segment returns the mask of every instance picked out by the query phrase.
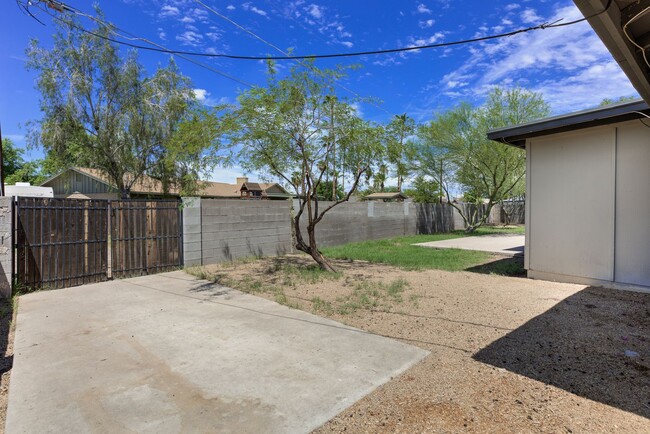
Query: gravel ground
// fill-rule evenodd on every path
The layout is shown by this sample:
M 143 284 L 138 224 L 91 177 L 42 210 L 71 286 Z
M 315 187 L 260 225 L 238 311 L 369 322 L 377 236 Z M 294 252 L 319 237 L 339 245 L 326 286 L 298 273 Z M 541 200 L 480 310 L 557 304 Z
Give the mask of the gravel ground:
M 428 358 L 367 396 L 317 430 L 318 433 L 345 432 L 427 432 L 572 433 L 650 433 L 650 295 L 574 285 L 464 272 L 453 273 L 435 270 L 408 271 L 360 262 L 334 262 L 343 274 L 337 279 L 324 279 L 300 273 L 309 262 L 304 257 L 290 256 L 280 259 L 268 259 L 234 265 L 205 267 L 206 271 L 223 283 L 378 334 L 395 338 L 431 351 Z

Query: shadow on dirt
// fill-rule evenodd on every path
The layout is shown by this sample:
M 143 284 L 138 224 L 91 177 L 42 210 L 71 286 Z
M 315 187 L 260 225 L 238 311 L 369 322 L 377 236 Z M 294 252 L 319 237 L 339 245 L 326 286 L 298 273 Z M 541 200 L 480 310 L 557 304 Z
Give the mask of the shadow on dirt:
M 476 353 L 474 359 L 563 389 L 574 394 L 650 418 L 650 294 L 645 294 L 590 287 L 562 301 L 549 310 L 533 319 Z

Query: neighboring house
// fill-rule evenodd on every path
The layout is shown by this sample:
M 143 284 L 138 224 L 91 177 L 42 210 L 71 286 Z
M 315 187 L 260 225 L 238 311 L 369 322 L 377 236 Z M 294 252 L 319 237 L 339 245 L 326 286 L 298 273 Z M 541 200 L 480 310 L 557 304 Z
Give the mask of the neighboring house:
M 247 177 L 238 177 L 235 184 L 215 182 L 206 182 L 199 196 L 203 197 L 241 199 L 255 199 L 286 200 L 293 196 L 277 183 L 255 183 L 249 182 Z
M 101 170 L 88 168 L 72 167 L 56 175 L 42 183 L 41 186 L 48 187 L 52 187 L 55 197 L 70 198 L 113 199 L 120 199 L 120 193 L 108 176 Z M 153 198 L 178 197 L 178 190 L 172 189 L 166 194 L 164 193 L 162 183 L 158 180 L 143 174 L 131 188 L 131 198 Z
M 73 167 L 64 171 L 42 183 L 42 187 L 52 187 L 55 197 L 72 198 L 113 199 L 120 199 L 120 193 L 109 178 L 101 170 L 85 168 Z M 243 199 L 286 199 L 292 197 L 278 183 L 250 183 L 246 177 L 237 178 L 237 183 L 233 184 L 213 182 L 203 182 L 202 189 L 198 196 L 212 198 Z M 162 183 L 157 179 L 144 175 L 131 187 L 131 198 L 135 199 L 142 198 L 168 198 L 179 197 L 179 192 L 176 188 L 172 188 L 165 194 Z
M 380 200 L 386 202 L 402 202 L 409 198 L 403 194 L 399 192 L 379 192 L 377 193 L 373 193 L 368 195 L 364 197 L 364 200 Z

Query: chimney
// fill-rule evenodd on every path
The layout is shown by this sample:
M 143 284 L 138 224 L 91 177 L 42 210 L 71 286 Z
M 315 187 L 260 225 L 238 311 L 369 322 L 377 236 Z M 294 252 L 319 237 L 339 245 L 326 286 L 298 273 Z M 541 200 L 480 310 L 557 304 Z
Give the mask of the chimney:
M 237 185 L 243 185 L 243 184 L 248 182 L 248 177 L 237 177 Z

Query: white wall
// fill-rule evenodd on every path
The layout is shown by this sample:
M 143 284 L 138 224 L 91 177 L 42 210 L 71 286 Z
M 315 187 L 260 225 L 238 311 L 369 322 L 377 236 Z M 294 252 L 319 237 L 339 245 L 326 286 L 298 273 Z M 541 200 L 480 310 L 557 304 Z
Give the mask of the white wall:
M 526 267 L 530 276 L 588 283 L 617 282 L 650 287 L 650 170 L 650 130 L 637 121 L 628 122 L 529 139 L 527 143 L 528 166 Z
M 616 235 L 615 258 L 615 280 L 623 283 L 650 286 L 650 133 L 650 129 L 643 126 L 640 122 L 636 122 L 617 129 L 616 194 Z

